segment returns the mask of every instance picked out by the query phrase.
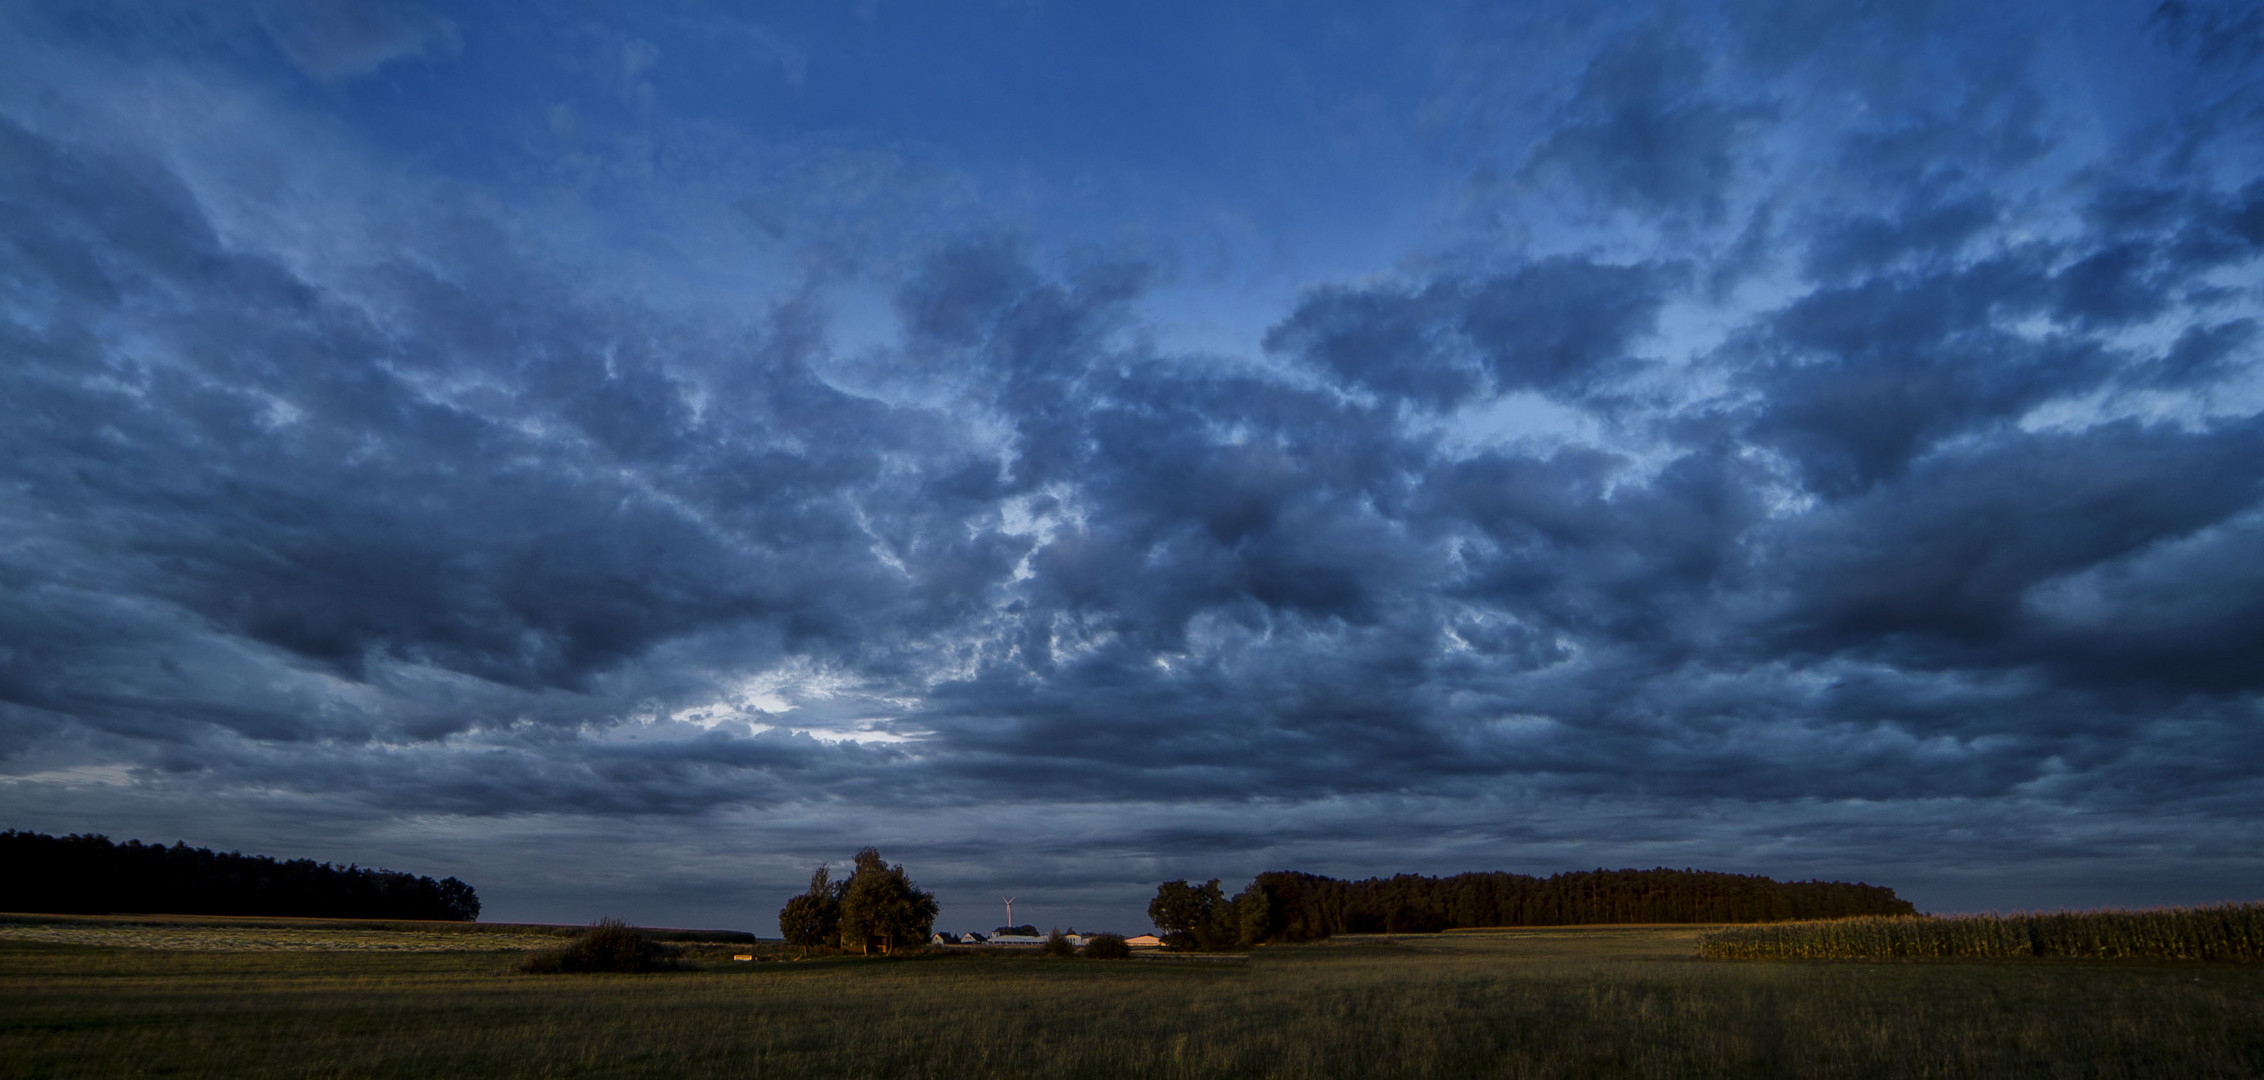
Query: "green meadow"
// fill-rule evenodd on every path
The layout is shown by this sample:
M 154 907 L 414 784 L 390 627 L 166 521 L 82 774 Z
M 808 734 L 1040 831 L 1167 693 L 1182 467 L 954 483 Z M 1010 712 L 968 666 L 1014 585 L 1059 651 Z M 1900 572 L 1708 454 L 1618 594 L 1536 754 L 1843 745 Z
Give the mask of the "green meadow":
M 1063 960 L 1002 951 L 942 950 L 907 957 L 792 959 L 792 950 L 763 945 L 761 962 L 733 962 L 741 944 L 687 943 L 685 970 L 645 975 L 527 975 L 516 970 L 527 950 L 557 943 L 543 928 L 448 934 L 423 924 L 159 923 L 0 922 L 0 1074 L 9 1077 L 1382 1077 L 1836 1076 L 2242 1077 L 2264 1075 L 2264 964 L 2084 959 L 1706 961 L 1697 956 L 1702 927 L 1543 929 L 1353 938 L 1225 956 L 1142 955 L 1126 961 Z M 140 944 L 30 933 L 42 927 L 147 932 Z M 388 946 L 386 932 L 420 936 L 418 949 Z M 242 947 L 265 934 L 282 946 Z

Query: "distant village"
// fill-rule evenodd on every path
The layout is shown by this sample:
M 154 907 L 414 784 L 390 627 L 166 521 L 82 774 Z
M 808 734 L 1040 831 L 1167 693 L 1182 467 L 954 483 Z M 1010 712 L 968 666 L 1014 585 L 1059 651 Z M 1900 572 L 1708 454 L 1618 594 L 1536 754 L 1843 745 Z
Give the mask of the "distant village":
M 1044 946 L 1049 936 L 1036 934 L 1034 926 L 998 927 L 992 933 L 971 932 L 961 934 L 939 931 L 932 934 L 930 943 L 937 946 Z M 1125 938 L 1125 945 L 1134 948 L 1159 948 L 1165 943 L 1153 933 Z M 1063 935 L 1072 946 L 1082 948 L 1086 943 L 1087 937 L 1072 930 Z

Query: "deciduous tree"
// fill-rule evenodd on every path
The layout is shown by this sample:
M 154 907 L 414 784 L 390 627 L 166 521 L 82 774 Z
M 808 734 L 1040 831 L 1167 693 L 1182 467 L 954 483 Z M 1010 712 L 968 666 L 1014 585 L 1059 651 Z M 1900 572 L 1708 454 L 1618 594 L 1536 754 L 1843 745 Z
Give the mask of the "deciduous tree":
M 1235 948 L 1241 936 L 1233 901 L 1225 897 L 1216 878 L 1200 886 L 1192 886 L 1182 879 L 1161 884 L 1149 907 L 1150 917 L 1168 947 L 1184 950 L 1221 951 Z
M 814 871 L 807 891 L 790 899 L 778 915 L 782 936 L 789 942 L 807 949 L 833 941 L 840 935 L 842 895 L 849 883 L 829 881 L 829 865 L 821 865 Z
M 867 954 L 876 946 L 886 955 L 898 948 L 919 945 L 929 938 L 939 908 L 933 894 L 917 888 L 901 864 L 888 865 L 874 847 L 867 847 L 856 853 L 854 869 L 841 898 L 839 935 L 843 946 Z

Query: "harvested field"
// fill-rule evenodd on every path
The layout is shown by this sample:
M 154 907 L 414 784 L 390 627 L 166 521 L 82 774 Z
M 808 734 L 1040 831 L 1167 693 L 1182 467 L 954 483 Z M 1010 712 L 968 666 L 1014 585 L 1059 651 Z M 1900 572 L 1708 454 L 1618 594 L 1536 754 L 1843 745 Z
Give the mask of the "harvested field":
M 1934 1076 L 2175 1077 L 2264 1075 L 2264 965 L 2193 962 L 2055 960 L 1710 963 L 1697 958 L 1698 927 L 1549 929 L 1349 938 L 1220 958 L 1146 954 L 1122 961 L 1056 960 L 1009 950 L 951 950 L 894 958 L 733 963 L 729 945 L 692 950 L 690 970 L 640 975 L 518 975 L 517 956 L 468 950 L 154 950 L 0 940 L 0 1061 L 24 1077 L 558 1077 L 1105 1077 Z M 767 945 L 756 950 L 772 961 L 792 954 Z

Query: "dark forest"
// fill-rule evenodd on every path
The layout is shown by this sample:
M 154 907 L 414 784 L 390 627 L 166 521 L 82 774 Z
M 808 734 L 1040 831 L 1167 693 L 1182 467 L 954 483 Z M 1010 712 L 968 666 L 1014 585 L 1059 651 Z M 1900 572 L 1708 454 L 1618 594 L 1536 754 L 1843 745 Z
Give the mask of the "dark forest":
M 393 871 L 213 851 L 176 844 L 113 843 L 103 835 L 54 837 L 29 831 L 0 831 L 0 910 L 65 914 L 147 913 L 473 921 L 481 908 L 473 887 L 453 877 L 440 880 Z
M 1405 874 L 1350 882 L 1302 872 L 1274 871 L 1259 875 L 1237 895 L 1226 898 L 1215 879 L 1198 886 L 1180 880 L 1163 884 L 1150 908 L 1151 918 L 1169 943 L 1181 948 L 1227 949 L 1279 941 L 1312 941 L 1343 933 L 1421 933 L 1460 928 L 1629 923 L 1728 923 L 1915 913 L 1914 906 L 1885 887 L 1857 883 L 1814 881 L 1783 882 L 1755 875 L 1658 868 L 1566 872 L 1546 878 L 1503 872 L 1468 873 L 1442 878 Z

